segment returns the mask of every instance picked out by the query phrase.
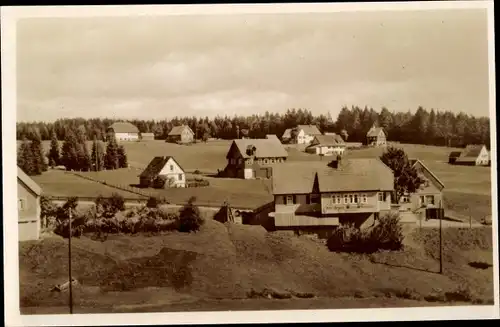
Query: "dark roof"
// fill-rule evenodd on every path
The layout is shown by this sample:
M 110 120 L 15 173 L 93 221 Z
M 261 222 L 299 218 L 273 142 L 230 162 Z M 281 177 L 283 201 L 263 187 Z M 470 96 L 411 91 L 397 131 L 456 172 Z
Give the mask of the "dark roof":
M 383 128 L 379 127 L 372 127 L 367 133 L 367 137 L 378 137 L 381 132 L 385 134 L 383 130 Z
M 251 147 L 255 147 L 255 151 L 254 156 L 257 158 L 274 158 L 287 157 L 288 153 L 280 141 L 276 138 L 271 138 L 267 139 L 238 139 L 234 140 L 229 150 L 230 152 L 234 145 L 245 159 L 250 157 L 247 153 L 247 149 Z
M 475 162 L 479 155 L 481 151 L 485 146 L 483 145 L 467 145 L 466 147 L 459 157 L 458 157 L 456 161 L 459 162 Z
M 115 133 L 139 133 L 139 132 L 138 128 L 134 125 L 128 122 L 115 122 L 117 123 L 113 123 L 112 125 L 108 127 L 108 130 L 112 129 Z
M 303 130 L 305 134 L 310 135 L 321 135 L 321 133 L 317 126 L 315 125 L 298 125 L 297 127 L 298 131 Z
M 165 157 L 157 156 L 159 157 L 154 157 L 145 169 L 139 176 L 139 177 L 144 178 L 153 178 L 157 177 L 160 172 L 164 167 L 170 159 L 174 160 L 179 167 L 180 167 L 182 171 L 183 169 L 175 159 L 171 156 L 163 156 Z
M 341 136 L 337 134 L 331 135 L 333 134 L 330 134 L 326 135 L 316 135 L 313 140 L 312 142 L 313 146 L 336 146 L 340 145 L 344 146 L 346 144 L 345 143 Z
M 458 158 L 460 156 L 462 152 L 460 151 L 452 151 L 449 156 L 449 158 Z
M 17 175 L 18 181 L 20 181 L 28 188 L 34 193 L 38 196 L 41 195 L 42 190 L 40 186 L 29 176 L 19 167 L 17 167 Z
M 291 138 L 292 135 L 291 134 L 292 128 L 287 128 L 289 129 L 286 129 L 282 136 L 282 139 Z
M 444 183 L 428 168 L 421 160 L 415 159 L 410 159 L 410 162 L 413 167 L 418 164 L 420 164 L 422 168 L 428 172 L 443 189 L 444 187 Z
M 394 184 L 394 177 L 392 171 L 381 161 L 377 158 L 372 159 L 342 159 L 341 163 L 338 169 L 332 168 L 325 162 L 292 162 L 282 164 L 273 169 L 273 194 L 304 194 L 311 193 L 313 188 L 315 179 L 317 178 L 320 192 L 378 191 L 389 191 L 393 190 Z
M 171 136 L 177 136 L 182 134 L 183 130 L 187 128 L 192 134 L 194 134 L 190 127 L 186 125 L 182 125 L 178 126 L 174 126 L 171 131 L 170 131 L 168 135 Z

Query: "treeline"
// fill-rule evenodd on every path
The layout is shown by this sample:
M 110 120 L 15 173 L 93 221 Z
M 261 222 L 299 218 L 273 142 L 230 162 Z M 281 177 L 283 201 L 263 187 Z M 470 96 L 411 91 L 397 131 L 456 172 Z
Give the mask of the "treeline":
M 110 139 L 105 150 L 103 142 L 94 138 L 90 153 L 87 144 L 87 138 L 83 129 L 79 128 L 76 132 L 70 129 L 66 131 L 64 141 L 60 149 L 59 142 L 55 133 L 52 133 L 50 147 L 47 153 L 43 150 L 40 133 L 36 132 L 30 135 L 31 141 L 23 136 L 22 142 L 19 146 L 17 154 L 17 164 L 25 173 L 31 176 L 41 174 L 49 168 L 47 167 L 64 166 L 67 171 L 93 171 L 110 170 L 127 167 L 128 165 L 126 153 L 124 147 L 118 144 L 114 138 Z
M 197 139 L 215 138 L 230 139 L 246 136 L 253 138 L 263 138 L 267 134 L 275 134 L 280 137 L 287 128 L 292 128 L 299 124 L 316 124 L 322 132 L 332 132 L 341 133 L 353 142 L 365 142 L 368 129 L 374 124 L 383 127 L 390 141 L 435 145 L 458 146 L 475 143 L 482 143 L 489 146 L 489 118 L 483 117 L 474 117 L 463 113 L 455 114 L 449 111 L 426 110 L 420 106 L 415 112 L 392 112 L 385 108 L 378 112 L 372 108 L 352 106 L 351 108 L 343 107 L 335 122 L 329 115 L 314 116 L 310 110 L 302 109 L 289 109 L 285 114 L 271 113 L 267 112 L 263 115 L 239 116 L 218 116 L 214 118 L 178 117 L 168 120 L 127 120 L 139 128 L 140 133 L 154 133 L 156 139 L 166 139 L 169 132 L 175 126 L 183 124 L 190 126 L 196 134 Z M 60 119 L 52 123 L 43 122 L 17 123 L 17 139 L 32 138 L 32 134 L 39 134 L 42 140 L 49 140 L 53 132 L 58 139 L 65 139 L 68 131 L 81 130 L 88 139 L 104 140 L 107 128 L 118 119 L 91 119 L 75 118 L 73 119 Z

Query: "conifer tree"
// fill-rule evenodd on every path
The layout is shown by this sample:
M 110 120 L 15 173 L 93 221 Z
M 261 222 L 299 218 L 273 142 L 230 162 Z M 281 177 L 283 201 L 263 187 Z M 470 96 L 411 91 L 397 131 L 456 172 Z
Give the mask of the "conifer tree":
M 49 163 L 52 167 L 56 166 L 60 164 L 60 153 L 58 141 L 55 132 L 53 132 L 52 135 L 51 140 L 49 153 L 48 155 Z
M 45 161 L 45 157 L 43 149 L 41 142 L 40 135 L 36 132 L 33 137 L 33 139 L 31 143 L 31 147 L 33 158 L 34 173 L 35 175 L 39 175 L 46 171 L 47 171 L 47 165 Z
M 96 171 L 100 171 L 104 169 L 105 159 L 105 151 L 101 141 L 96 140 L 98 139 L 95 136 L 92 147 L 91 157 L 92 165 L 91 163 L 92 170 Z
M 34 158 L 31 146 L 29 142 L 29 141 L 24 138 L 18 150 L 17 155 L 17 164 L 27 175 L 31 176 L 36 174 Z
M 128 166 L 128 162 L 124 147 L 122 146 L 124 145 L 120 145 L 117 152 L 118 156 L 119 168 L 127 168 Z
M 66 167 L 66 170 L 79 170 L 78 163 L 78 147 L 77 140 L 75 135 L 72 130 L 67 130 L 65 140 L 62 147 L 61 159 L 61 163 Z
M 111 137 L 108 143 L 106 148 L 105 163 L 105 167 L 106 169 L 111 170 L 119 168 L 118 147 L 115 137 Z

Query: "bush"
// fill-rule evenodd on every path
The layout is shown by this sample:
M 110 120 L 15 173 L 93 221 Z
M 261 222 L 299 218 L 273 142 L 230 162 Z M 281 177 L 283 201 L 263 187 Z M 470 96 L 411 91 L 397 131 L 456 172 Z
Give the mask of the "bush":
M 368 244 L 370 247 L 374 247 L 378 250 L 390 250 L 392 251 L 399 250 L 403 247 L 403 243 L 404 237 L 400 221 L 400 217 L 398 213 L 391 212 L 383 216 L 379 219 L 378 224 L 374 226 L 369 235 L 369 239 Z
M 166 188 L 165 187 L 167 181 L 167 177 L 165 176 L 159 175 L 154 179 L 152 184 L 153 188 L 160 189 Z
M 117 193 L 113 193 L 110 198 L 105 198 L 99 195 L 95 201 L 96 206 L 96 210 L 97 216 L 107 218 L 112 218 L 120 211 L 125 210 L 125 201 L 123 197 Z
M 188 204 L 183 207 L 180 211 L 179 218 L 178 230 L 181 232 L 195 232 L 199 230 L 204 221 L 200 214 L 199 208 L 194 204 L 195 198 L 193 197 L 189 199 Z
M 158 198 L 153 196 L 148 198 L 146 205 L 147 208 L 158 208 L 159 202 Z

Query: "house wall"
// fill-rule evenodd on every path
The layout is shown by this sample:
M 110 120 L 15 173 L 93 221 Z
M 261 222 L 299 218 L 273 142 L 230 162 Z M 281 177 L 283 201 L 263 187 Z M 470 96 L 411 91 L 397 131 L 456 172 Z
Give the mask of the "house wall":
M 327 193 L 323 193 L 321 196 L 321 205 L 323 214 L 335 214 L 358 213 L 363 213 L 378 212 L 382 210 L 390 210 L 391 198 L 390 192 L 365 192 L 362 191 L 358 192 L 349 192 Z M 354 195 L 358 195 L 358 204 L 354 203 L 350 203 L 351 198 L 350 195 L 352 195 L 354 200 Z M 379 193 L 382 194 L 382 201 L 379 201 Z M 366 202 L 363 201 L 363 195 L 366 195 Z M 346 195 L 347 197 L 347 204 L 346 201 Z M 340 200 L 340 203 L 336 202 Z
M 185 187 L 186 185 L 186 178 L 185 173 L 177 163 L 172 158 L 168 160 L 166 164 L 160 172 L 159 175 L 166 176 L 167 178 L 171 178 L 173 181 L 173 187 Z
M 19 241 L 35 240 L 40 238 L 40 197 L 33 193 L 28 187 L 18 180 L 18 229 Z
M 193 142 L 194 138 L 194 136 L 192 132 L 188 129 L 186 128 L 181 132 L 180 140 L 184 143 L 188 143 Z
M 296 213 L 314 213 L 321 214 L 321 203 L 308 203 L 307 199 L 309 195 L 305 194 L 290 194 L 291 196 L 295 196 L 295 204 L 286 204 L 286 199 L 288 195 L 275 195 L 275 212 L 288 212 L 291 210 Z
M 317 148 L 318 149 L 317 154 L 327 155 L 331 155 L 335 154 L 338 155 L 342 155 L 344 152 L 345 148 L 340 146 L 322 146 Z
M 145 133 L 141 135 L 141 140 L 143 141 L 147 141 L 154 140 L 154 134 L 152 133 Z
M 138 141 L 139 139 L 139 134 L 137 133 L 114 133 L 115 137 L 117 141 Z
M 298 134 L 297 135 L 297 144 L 308 144 L 312 142 L 314 138 L 314 136 L 306 134 L 304 131 L 305 130 L 300 130 Z
M 489 157 L 489 153 L 486 148 L 487 147 L 483 147 L 481 151 L 476 160 L 476 165 L 483 166 L 487 166 L 490 158 Z

